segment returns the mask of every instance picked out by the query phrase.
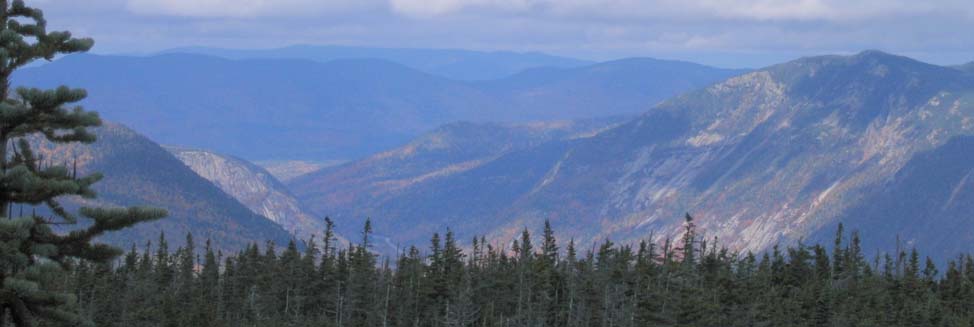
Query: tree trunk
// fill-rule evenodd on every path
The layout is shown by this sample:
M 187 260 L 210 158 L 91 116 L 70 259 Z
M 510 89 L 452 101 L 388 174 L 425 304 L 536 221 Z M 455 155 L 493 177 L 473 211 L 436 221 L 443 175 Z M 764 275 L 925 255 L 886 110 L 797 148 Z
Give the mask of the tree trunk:
M 8 141 L 4 131 L 0 131 L 0 175 L 6 174 L 8 162 L 7 159 L 7 149 Z M 9 209 L 8 211 L 9 204 L 6 198 L 6 192 L 9 192 L 0 184 L 0 216 L 8 215 Z M 8 216 L 8 220 L 13 218 Z

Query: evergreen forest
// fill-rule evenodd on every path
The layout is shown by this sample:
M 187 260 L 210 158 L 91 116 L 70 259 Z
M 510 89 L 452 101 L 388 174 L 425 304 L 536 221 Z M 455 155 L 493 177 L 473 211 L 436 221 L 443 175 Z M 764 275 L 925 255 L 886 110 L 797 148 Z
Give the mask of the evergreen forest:
M 77 310 L 99 326 L 970 326 L 974 321 L 974 260 L 968 255 L 949 262 L 943 270 L 914 250 L 872 257 L 864 255 L 857 232 L 846 235 L 840 225 L 833 244 L 778 247 L 760 255 L 732 252 L 696 234 L 692 219 L 688 214 L 682 238 L 659 243 L 644 242 L 635 246 L 605 242 L 589 250 L 578 249 L 573 241 L 559 242 L 548 223 L 539 238 L 527 230 L 508 247 L 495 245 L 479 237 L 464 245 L 449 232 L 433 235 L 428 248 L 407 248 L 396 258 L 381 258 L 372 252 L 371 226 L 367 222 L 359 241 L 348 245 L 335 244 L 329 220 L 325 239 L 288 244 L 284 249 L 254 244 L 239 253 L 214 253 L 207 240 L 202 249 L 191 246 L 170 250 L 164 237 L 132 250 L 116 263 L 78 262 L 57 287 L 78 297 Z M 189 234 L 186 244 L 196 244 Z

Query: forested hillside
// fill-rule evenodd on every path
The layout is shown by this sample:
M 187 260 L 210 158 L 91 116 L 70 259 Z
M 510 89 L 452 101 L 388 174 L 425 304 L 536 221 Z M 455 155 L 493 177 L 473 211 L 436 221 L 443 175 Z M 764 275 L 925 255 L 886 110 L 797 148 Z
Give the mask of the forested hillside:
M 95 188 L 99 199 L 66 198 L 65 205 L 71 208 L 86 205 L 97 204 L 119 206 L 142 204 L 156 205 L 168 210 L 170 217 L 106 235 L 101 240 L 118 246 L 127 247 L 133 244 L 143 245 L 157 237 L 160 231 L 176 236 L 192 232 L 200 236 L 214 238 L 214 248 L 229 250 L 241 249 L 254 240 L 267 240 L 285 244 L 291 239 L 291 234 L 274 222 L 252 211 L 211 183 L 197 174 L 159 145 L 126 127 L 111 122 L 104 126 L 92 129 L 99 142 L 91 144 L 53 144 L 46 142 L 39 145 L 36 151 L 49 164 L 67 164 L 79 173 L 108 172 L 105 177 Z M 180 246 L 183 240 L 177 236 L 173 243 Z M 47 212 L 47 208 L 40 206 L 36 209 L 42 213 Z M 33 209 L 26 205 L 27 212 Z

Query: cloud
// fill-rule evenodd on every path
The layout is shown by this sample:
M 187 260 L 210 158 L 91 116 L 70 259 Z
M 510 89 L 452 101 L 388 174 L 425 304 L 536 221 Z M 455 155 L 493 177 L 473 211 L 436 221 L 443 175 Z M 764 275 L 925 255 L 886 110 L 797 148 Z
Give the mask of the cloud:
M 909 0 L 127 0 L 126 7 L 133 12 L 140 14 L 203 17 L 255 17 L 289 15 L 307 15 L 354 10 L 366 10 L 387 11 L 413 18 L 434 18 L 455 14 L 500 13 L 524 15 L 536 18 L 568 17 L 583 18 L 660 18 L 693 20 L 704 18 L 740 19 L 749 20 L 845 20 L 864 19 L 894 15 L 919 15 L 931 13 L 962 13 L 970 17 L 974 11 L 968 0 L 919 1 Z M 34 0 L 43 3 L 58 0 Z
M 411 17 L 426 18 L 451 14 L 472 9 L 478 9 L 491 11 L 514 12 L 529 12 L 534 8 L 547 2 L 539 0 L 389 0 L 389 5 L 394 12 Z
M 127 0 L 126 8 L 136 14 L 149 15 L 164 15 L 198 17 L 217 17 L 250 18 L 273 16 L 296 15 L 302 16 L 367 9 L 382 3 L 381 0 Z
M 865 19 L 899 14 L 918 15 L 935 12 L 961 12 L 971 15 L 974 11 L 968 0 L 915 1 L 896 0 L 668 0 L 389 0 L 394 11 L 413 17 L 433 17 L 480 10 L 523 14 L 541 17 L 638 18 L 661 18 L 694 20 L 704 18 L 715 18 L 757 20 L 844 20 Z

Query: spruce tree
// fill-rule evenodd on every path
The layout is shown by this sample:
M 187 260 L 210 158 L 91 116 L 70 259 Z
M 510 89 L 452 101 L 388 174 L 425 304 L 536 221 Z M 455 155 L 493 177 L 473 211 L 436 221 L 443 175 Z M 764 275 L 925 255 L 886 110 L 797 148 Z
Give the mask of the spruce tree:
M 218 326 L 222 324 L 219 318 L 219 282 L 220 284 L 219 260 L 218 256 L 213 250 L 210 239 L 205 242 L 205 255 L 202 267 L 198 278 L 199 280 L 195 294 L 195 304 L 192 309 L 195 314 L 192 318 L 191 325 L 200 326 Z
M 102 176 L 98 174 L 82 176 L 64 166 L 46 165 L 32 151 L 28 138 L 38 136 L 52 143 L 92 143 L 96 137 L 87 129 L 99 126 L 101 122 L 98 115 L 73 104 L 85 98 L 86 91 L 62 86 L 54 90 L 19 88 L 11 95 L 10 76 L 16 70 L 38 59 L 51 60 L 59 55 L 88 51 L 93 45 L 93 39 L 75 38 L 67 31 L 48 32 L 42 11 L 28 6 L 21 0 L 0 0 L 0 117 L 0 268 L 0 326 L 9 320 L 18 326 L 34 326 L 41 320 L 54 320 L 72 323 L 86 323 L 81 315 L 69 309 L 74 300 L 70 295 L 49 287 L 73 260 L 86 260 L 96 263 L 106 263 L 121 254 L 121 250 L 102 244 L 94 244 L 93 239 L 106 232 L 117 230 L 145 221 L 164 217 L 165 211 L 143 207 L 123 208 L 99 208 L 81 207 L 79 215 L 93 220 L 91 226 L 66 233 L 56 233 L 52 225 L 74 225 L 78 217 L 60 205 L 56 198 L 62 196 L 96 197 L 92 187 Z M 13 216 L 13 207 L 46 206 L 52 213 L 52 217 L 42 217 L 36 214 Z
M 377 275 L 375 268 L 377 263 L 376 256 L 372 252 L 371 240 L 372 228 L 371 220 L 367 218 L 362 233 L 362 242 L 349 251 L 350 276 L 348 288 L 350 312 L 349 326 L 361 327 L 374 325 L 374 308 L 376 295 L 374 282 Z
M 566 324 L 560 318 L 558 310 L 558 305 L 560 301 L 562 282 L 557 270 L 556 270 L 559 259 L 559 250 L 553 230 L 549 221 L 545 219 L 543 233 L 543 240 L 540 257 L 535 262 L 535 274 L 539 279 L 533 286 L 537 288 L 534 293 L 537 294 L 540 310 L 543 316 L 543 321 L 546 326 L 556 326 Z

